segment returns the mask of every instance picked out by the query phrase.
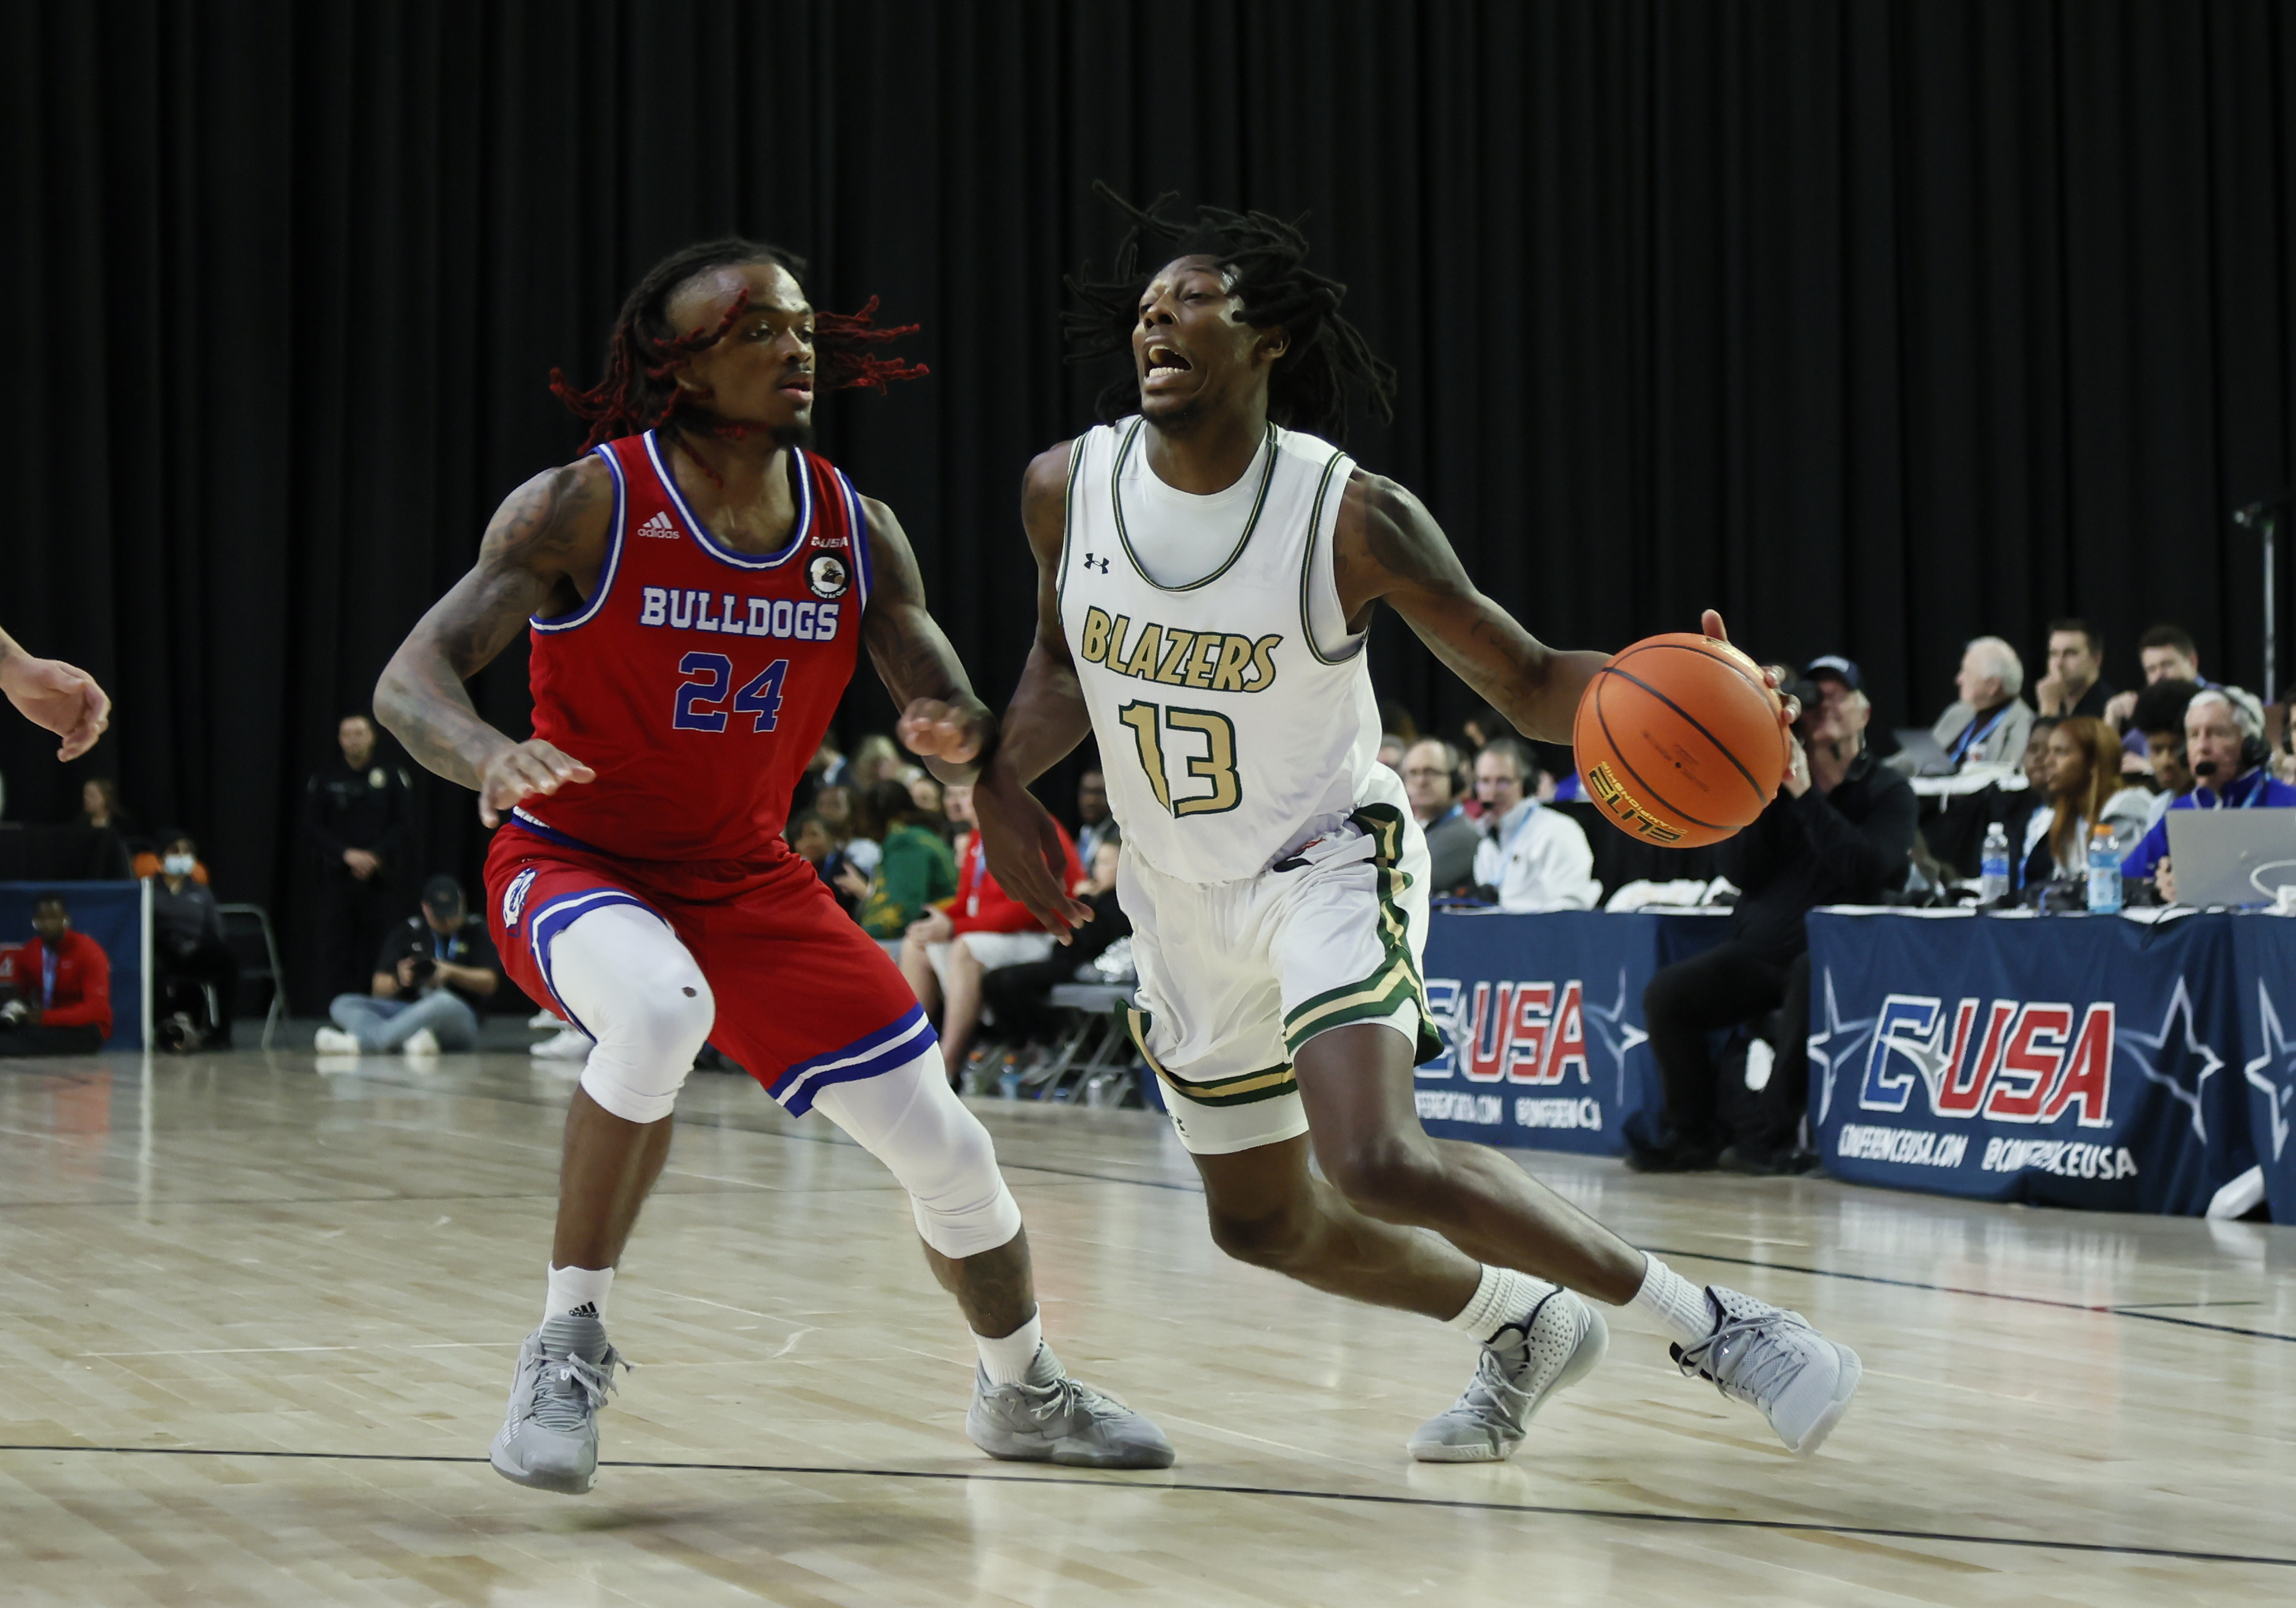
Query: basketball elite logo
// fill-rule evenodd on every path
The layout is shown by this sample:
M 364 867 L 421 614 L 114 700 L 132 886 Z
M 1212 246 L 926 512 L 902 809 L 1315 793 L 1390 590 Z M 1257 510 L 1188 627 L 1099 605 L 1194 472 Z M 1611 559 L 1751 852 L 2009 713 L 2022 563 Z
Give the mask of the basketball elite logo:
M 849 573 L 846 562 L 833 554 L 817 552 L 808 562 L 806 571 L 808 585 L 816 596 L 825 600 L 841 597 L 849 587 Z

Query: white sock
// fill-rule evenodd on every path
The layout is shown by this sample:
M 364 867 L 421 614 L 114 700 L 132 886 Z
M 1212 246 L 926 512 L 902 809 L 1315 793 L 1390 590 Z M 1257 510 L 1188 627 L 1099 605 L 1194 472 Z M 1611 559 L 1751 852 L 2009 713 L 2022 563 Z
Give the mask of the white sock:
M 591 1309 L 591 1315 L 603 1318 L 614 1274 L 614 1268 L 593 1269 L 550 1266 L 544 1319 L 577 1311 L 586 1306 Z
M 1688 1347 L 1707 1338 L 1715 1329 L 1715 1317 L 1702 1290 L 1668 1268 L 1660 1259 L 1646 1253 L 1646 1270 L 1643 1284 L 1628 1304 L 1652 1317 L 1678 1343 Z
M 1006 1336 L 996 1339 L 974 1333 L 983 1371 L 992 1385 L 1007 1385 L 1023 1382 L 1042 1345 L 1041 1311 L 1034 1311 L 1024 1325 Z
M 1444 1321 L 1449 1325 L 1472 1333 L 1479 1340 L 1488 1344 L 1502 1326 L 1521 1317 L 1556 1286 L 1513 1269 L 1485 1265 L 1476 1291 L 1461 1312 Z

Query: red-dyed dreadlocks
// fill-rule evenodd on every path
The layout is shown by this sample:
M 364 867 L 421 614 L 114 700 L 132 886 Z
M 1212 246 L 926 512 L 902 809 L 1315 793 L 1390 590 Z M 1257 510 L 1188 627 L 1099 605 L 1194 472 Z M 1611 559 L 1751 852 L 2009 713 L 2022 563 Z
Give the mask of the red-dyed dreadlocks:
M 550 390 L 592 428 L 584 448 L 664 425 L 684 405 L 686 393 L 675 384 L 676 373 L 691 357 L 720 340 L 747 309 L 749 296 L 744 290 L 717 326 L 677 333 L 668 324 L 666 307 L 678 289 L 700 275 L 721 267 L 763 262 L 775 263 L 802 282 L 805 260 L 777 247 L 735 237 L 691 245 L 655 264 L 627 297 L 610 336 L 603 379 L 590 390 L 578 390 L 561 370 L 553 369 Z M 824 389 L 885 390 L 889 381 L 922 377 L 930 372 L 925 365 L 873 353 L 871 349 L 917 332 L 919 325 L 877 327 L 873 320 L 880 301 L 873 295 L 859 311 L 851 315 L 816 314 L 816 377 Z

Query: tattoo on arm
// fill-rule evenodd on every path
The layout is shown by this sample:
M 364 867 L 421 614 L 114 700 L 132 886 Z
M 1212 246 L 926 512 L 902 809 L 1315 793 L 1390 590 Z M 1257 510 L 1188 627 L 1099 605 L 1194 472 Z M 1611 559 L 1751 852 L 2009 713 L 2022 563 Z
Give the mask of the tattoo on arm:
M 463 684 L 503 651 L 603 537 L 603 469 L 586 461 L 538 476 L 512 494 L 490 521 L 476 564 L 418 623 L 388 664 L 376 690 L 375 708 L 383 723 L 427 769 L 474 789 L 488 755 L 512 741 L 480 717 Z

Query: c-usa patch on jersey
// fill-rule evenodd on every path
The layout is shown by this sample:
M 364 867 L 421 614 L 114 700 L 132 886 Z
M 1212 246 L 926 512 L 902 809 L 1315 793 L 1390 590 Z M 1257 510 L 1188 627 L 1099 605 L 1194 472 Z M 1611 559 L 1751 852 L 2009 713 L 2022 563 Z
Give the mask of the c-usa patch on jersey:
M 503 896 L 503 921 L 505 931 L 515 930 L 519 923 L 526 898 L 538 874 L 536 868 L 529 868 L 517 874 L 507 886 Z
M 807 578 L 809 588 L 820 599 L 832 599 L 842 596 L 849 587 L 849 573 L 846 561 L 832 554 L 817 552 L 809 561 L 807 569 Z

